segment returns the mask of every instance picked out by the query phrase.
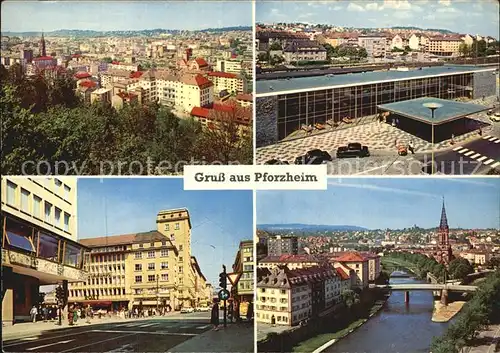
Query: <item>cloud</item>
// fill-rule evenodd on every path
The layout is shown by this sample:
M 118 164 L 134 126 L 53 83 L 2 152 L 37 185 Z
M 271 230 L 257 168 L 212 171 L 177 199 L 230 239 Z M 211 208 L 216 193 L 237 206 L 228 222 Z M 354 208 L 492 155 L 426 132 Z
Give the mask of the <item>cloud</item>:
M 310 12 L 308 13 L 303 13 L 298 16 L 298 18 L 309 18 L 315 15 L 315 14 Z
M 339 187 L 357 188 L 360 189 L 376 191 L 392 193 L 393 194 L 399 194 L 419 196 L 426 197 L 435 198 L 439 198 L 439 196 L 434 194 L 420 191 L 405 189 L 401 189 L 389 187 L 380 186 L 371 184 L 365 184 L 345 183 L 340 180 L 337 182 L 332 180 L 328 180 L 328 185 Z
M 413 7 L 412 6 L 407 0 L 384 0 L 384 4 L 383 7 L 385 8 L 389 8 L 397 10 L 409 10 Z
M 337 6 L 333 7 L 328 7 L 328 10 L 333 11 L 339 11 L 343 9 L 343 7 L 341 6 Z
M 347 8 L 348 11 L 360 12 L 364 12 L 366 10 L 363 7 L 357 4 L 350 2 Z
M 373 11 L 377 11 L 383 10 L 384 7 L 381 5 L 380 7 L 378 3 L 374 2 L 371 3 L 368 3 L 365 7 L 366 10 Z
M 460 11 L 453 7 L 441 7 L 436 10 L 436 12 L 443 13 L 459 13 Z
M 449 6 L 451 5 L 451 1 L 449 0 L 439 0 L 438 3 L 445 6 Z

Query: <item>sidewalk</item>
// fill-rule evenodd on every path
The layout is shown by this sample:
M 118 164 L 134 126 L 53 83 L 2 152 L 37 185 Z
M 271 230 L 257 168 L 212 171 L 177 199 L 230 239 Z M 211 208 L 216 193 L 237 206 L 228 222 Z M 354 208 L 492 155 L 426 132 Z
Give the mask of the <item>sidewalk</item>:
M 224 329 L 221 324 L 219 331 L 210 330 L 203 333 L 176 346 L 169 350 L 169 352 L 230 352 L 234 353 L 236 352 L 247 353 L 254 352 L 254 324 L 243 323 L 241 324 L 230 324 Z

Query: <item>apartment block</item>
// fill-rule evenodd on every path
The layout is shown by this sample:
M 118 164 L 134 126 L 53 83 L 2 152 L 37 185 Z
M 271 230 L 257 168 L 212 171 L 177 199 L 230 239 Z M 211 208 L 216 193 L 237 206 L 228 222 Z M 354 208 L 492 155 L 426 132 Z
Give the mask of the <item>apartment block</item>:
M 299 246 L 298 237 L 294 236 L 283 236 L 277 235 L 279 236 L 273 236 L 268 238 L 268 256 L 294 255 L 297 255 L 299 252 Z
M 235 294 L 239 302 L 248 301 L 253 301 L 254 293 L 254 271 L 255 263 L 253 255 L 254 244 L 252 240 L 246 240 L 241 242 L 233 266 L 233 272 L 241 274 L 236 289 Z
M 243 93 L 247 93 L 247 82 L 245 77 L 240 75 L 224 72 L 207 72 L 207 77 L 214 85 L 214 91 L 217 95 L 222 91 L 226 91 L 231 94 Z

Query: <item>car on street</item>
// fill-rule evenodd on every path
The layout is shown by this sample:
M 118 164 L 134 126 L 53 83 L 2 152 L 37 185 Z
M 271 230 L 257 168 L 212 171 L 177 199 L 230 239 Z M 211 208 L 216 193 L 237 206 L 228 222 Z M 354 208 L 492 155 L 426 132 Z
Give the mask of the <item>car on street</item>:
M 183 307 L 180 312 L 181 314 L 186 313 L 192 313 L 194 312 L 194 308 L 190 307 Z
M 272 159 L 267 161 L 263 164 L 268 165 L 287 165 L 290 164 L 286 161 L 284 161 L 276 159 Z
M 298 165 L 301 164 L 307 164 L 318 165 L 332 160 L 332 159 L 331 155 L 327 152 L 319 149 L 315 149 L 308 151 L 305 155 L 297 157 L 294 164 Z
M 490 115 L 490 120 L 496 122 L 500 122 L 500 112 L 497 112 L 492 115 Z
M 336 153 L 337 157 L 338 158 L 361 157 L 367 157 L 371 156 L 369 151 L 368 146 L 363 146 L 361 143 L 355 142 L 352 143 L 350 143 L 346 146 L 342 146 L 338 148 Z
M 206 312 L 210 311 L 210 308 L 207 306 L 202 306 L 195 308 L 195 311 L 198 312 Z

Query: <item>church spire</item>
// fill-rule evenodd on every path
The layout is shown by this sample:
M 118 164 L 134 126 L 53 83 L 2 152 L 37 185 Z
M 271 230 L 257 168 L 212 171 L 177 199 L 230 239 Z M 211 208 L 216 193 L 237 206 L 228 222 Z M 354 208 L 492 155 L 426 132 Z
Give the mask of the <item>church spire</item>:
M 442 230 L 447 230 L 449 229 L 445 207 L 444 196 L 443 199 L 442 204 L 442 208 L 440 224 L 439 228 Z
M 41 41 L 40 39 L 39 48 L 39 54 L 41 57 L 45 57 L 46 55 L 46 45 L 44 37 L 44 33 L 42 29 Z

